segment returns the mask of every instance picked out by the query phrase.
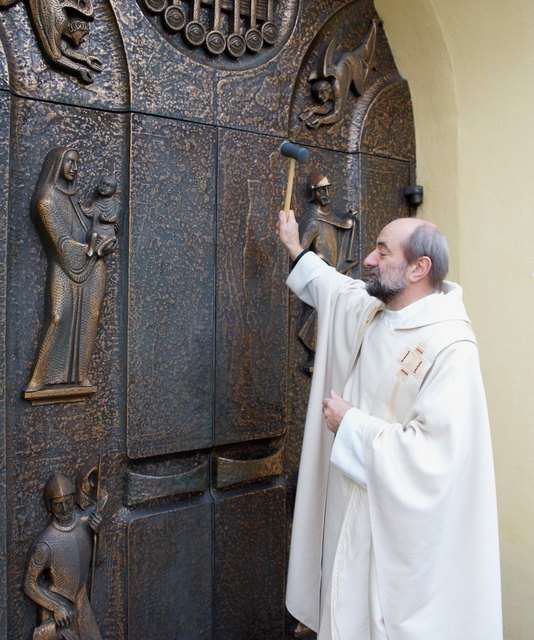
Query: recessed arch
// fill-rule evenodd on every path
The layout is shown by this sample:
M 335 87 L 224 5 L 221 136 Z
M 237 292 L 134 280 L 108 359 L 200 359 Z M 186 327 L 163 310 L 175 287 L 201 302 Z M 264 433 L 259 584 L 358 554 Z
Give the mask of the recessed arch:
M 400 73 L 409 83 L 412 100 L 415 127 L 417 168 L 417 182 L 425 187 L 425 199 L 417 215 L 431 219 L 441 227 L 453 246 L 459 242 L 459 206 L 458 202 L 459 184 L 459 137 L 458 94 L 454 65 L 448 49 L 448 36 L 441 24 L 439 15 L 431 2 L 415 0 L 399 3 L 395 0 L 376 0 L 375 5 L 378 13 L 383 21 L 383 26 Z M 451 263 L 451 276 L 456 279 L 458 271 L 458 260 L 453 256 Z

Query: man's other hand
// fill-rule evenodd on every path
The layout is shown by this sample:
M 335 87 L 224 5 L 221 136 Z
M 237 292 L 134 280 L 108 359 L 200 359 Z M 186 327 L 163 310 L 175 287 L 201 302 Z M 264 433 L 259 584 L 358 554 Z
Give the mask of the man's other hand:
M 334 391 L 332 390 L 329 397 L 323 399 L 322 403 L 323 407 L 323 413 L 327 428 L 335 434 L 337 431 L 341 422 L 347 411 L 354 406 L 346 401 Z

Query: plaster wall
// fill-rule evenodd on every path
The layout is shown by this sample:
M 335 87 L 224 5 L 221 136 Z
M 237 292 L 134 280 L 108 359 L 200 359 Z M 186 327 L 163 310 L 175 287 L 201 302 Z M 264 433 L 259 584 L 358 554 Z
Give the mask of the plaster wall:
M 534 609 L 530 603 L 534 589 L 534 420 L 532 415 L 534 334 L 532 323 L 534 315 L 534 84 L 530 81 L 534 56 L 534 5 L 531 0 L 517 0 L 507 3 L 497 0 L 379 0 L 375 1 L 400 72 L 409 82 L 414 106 L 417 152 L 417 181 L 425 187 L 425 202 L 418 215 L 435 221 L 448 235 L 452 257 L 450 276 L 464 287 L 466 304 L 477 332 L 492 426 L 500 517 L 505 639 L 530 640 L 534 633 Z

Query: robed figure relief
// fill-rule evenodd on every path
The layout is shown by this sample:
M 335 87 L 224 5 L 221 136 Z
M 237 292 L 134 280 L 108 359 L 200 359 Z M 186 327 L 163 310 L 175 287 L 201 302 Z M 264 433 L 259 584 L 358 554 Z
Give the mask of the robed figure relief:
M 325 175 L 315 174 L 309 178 L 309 185 L 310 203 L 299 224 L 300 241 L 303 248 L 312 250 L 328 264 L 344 274 L 349 274 L 358 263 L 354 258 L 354 245 L 357 214 L 354 209 L 349 210 L 344 216 L 337 216 L 329 210 L 331 183 Z M 317 321 L 315 309 L 304 302 L 297 329 L 299 338 L 307 350 L 307 360 L 303 368 L 306 373 L 311 374 L 313 370 L 317 336 Z
M 48 153 L 31 201 L 31 214 L 41 239 L 48 261 L 43 334 L 31 378 L 23 396 L 33 403 L 78 401 L 97 390 L 89 378 L 89 370 L 106 283 L 106 269 L 104 258 L 116 245 L 116 241 L 92 243 L 88 236 L 98 210 L 98 205 L 86 215 L 80 202 L 76 182 L 79 158 L 78 150 L 70 148 L 55 148 Z
M 102 520 L 101 512 L 107 500 L 107 493 L 98 491 L 98 500 L 94 487 L 83 506 L 73 483 L 62 474 L 54 473 L 44 487 L 45 502 L 50 515 L 50 521 L 35 540 L 28 554 L 23 585 L 24 591 L 39 607 L 38 623 L 33 632 L 32 640 L 102 640 L 88 595 L 87 587 L 89 579 L 94 580 L 94 556 L 96 548 L 96 536 Z

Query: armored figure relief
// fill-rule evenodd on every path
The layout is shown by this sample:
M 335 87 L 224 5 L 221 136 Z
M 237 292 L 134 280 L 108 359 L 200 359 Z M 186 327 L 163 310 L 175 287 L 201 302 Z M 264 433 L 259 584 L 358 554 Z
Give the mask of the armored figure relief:
M 342 273 L 349 273 L 353 267 L 357 265 L 353 255 L 354 235 L 356 227 L 356 211 L 351 209 L 344 217 L 337 217 L 329 212 L 331 182 L 326 176 L 319 174 L 314 174 L 309 179 L 310 205 L 299 223 L 300 242 L 303 248 L 312 250 L 326 262 Z M 303 370 L 307 373 L 312 373 L 316 344 L 317 330 L 315 309 L 304 303 L 298 326 L 298 336 L 308 352 L 308 358 Z
M 104 258 L 116 243 L 101 244 L 96 252 L 90 253 L 87 237 L 90 227 L 88 219 L 80 207 L 76 181 L 79 158 L 78 152 L 71 148 L 55 148 L 48 153 L 31 201 L 31 214 L 42 241 L 48 261 L 45 309 L 45 321 L 42 338 L 32 375 L 23 397 L 35 402 L 50 401 L 60 402 L 78 400 L 85 395 L 97 391 L 88 378 L 88 374 L 106 283 L 106 269 Z
M 91 225 L 86 235 L 86 240 L 88 247 L 87 255 L 90 257 L 96 252 L 98 256 L 104 256 L 116 246 L 118 241 L 116 235 L 120 227 L 119 222 L 119 212 L 117 202 L 113 199 L 117 186 L 117 182 L 112 176 L 103 176 L 100 180 L 97 189 L 97 196 L 88 208 L 81 205 L 81 209 L 86 216 L 91 219 Z
M 322 56 L 309 77 L 311 84 L 311 93 L 317 104 L 304 110 L 299 117 L 309 128 L 316 128 L 323 125 L 334 124 L 340 120 L 351 86 L 359 97 L 363 94 L 369 82 L 370 76 L 375 67 L 376 61 L 376 47 L 377 21 L 373 20 L 372 25 L 362 44 L 354 51 L 342 54 L 338 61 L 334 63 L 334 58 L 338 45 L 336 38 L 332 38 Z
M 85 42 L 89 34 L 89 21 L 94 20 L 94 9 L 92 0 L 28 0 L 27 6 L 35 33 L 44 55 L 51 64 L 62 70 L 75 75 L 85 84 L 90 84 L 94 80 L 89 70 L 100 72 L 103 67 L 102 62 L 96 57 L 85 53 L 79 49 Z M 19 0 L 0 0 L 0 7 L 7 7 L 14 4 Z
M 93 549 L 93 536 L 100 526 L 102 518 L 100 513 L 104 500 L 94 501 L 84 509 L 78 509 L 75 505 L 75 488 L 72 482 L 62 474 L 53 474 L 45 485 L 44 496 L 50 519 L 49 523 L 37 537 L 28 555 L 23 584 L 24 592 L 40 606 L 39 621 L 33 633 L 33 640 L 102 640 L 87 593 L 87 586 Z

